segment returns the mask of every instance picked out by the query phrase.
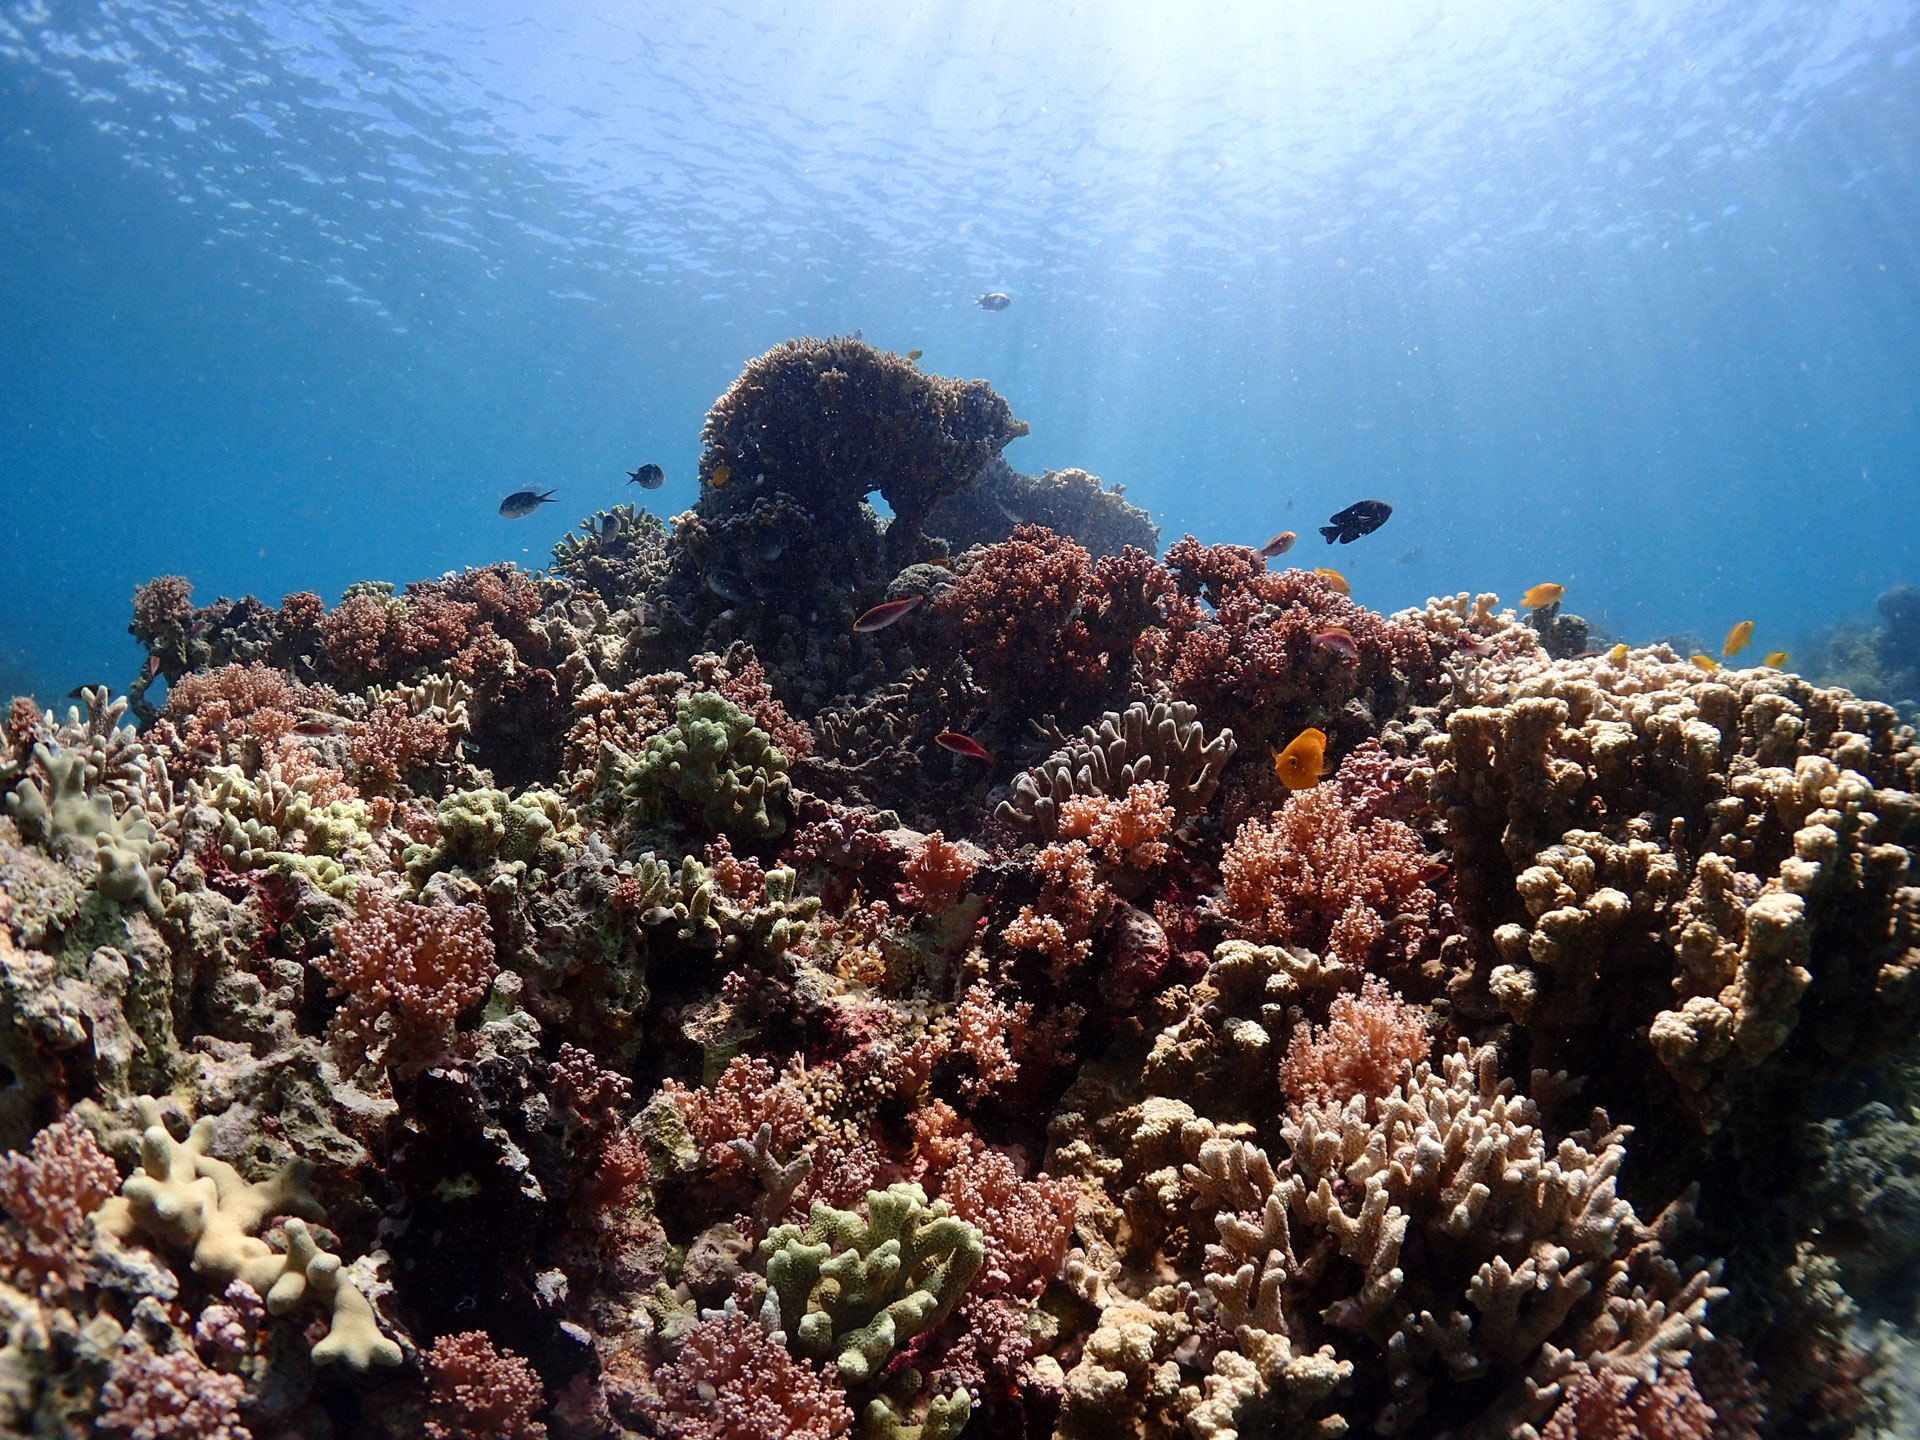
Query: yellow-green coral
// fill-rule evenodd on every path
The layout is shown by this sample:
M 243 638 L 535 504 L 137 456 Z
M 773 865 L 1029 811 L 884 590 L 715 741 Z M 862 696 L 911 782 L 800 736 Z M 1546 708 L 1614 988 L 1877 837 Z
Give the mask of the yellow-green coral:
M 98 864 L 97 889 L 107 898 L 123 904 L 139 902 L 156 911 L 167 846 L 148 819 L 132 807 L 117 815 L 107 792 L 94 788 L 85 753 L 36 744 L 32 756 L 46 779 L 23 778 L 5 798 L 5 811 L 28 834 L 52 850 L 65 841 L 81 847 L 92 844 Z
M 417 886 L 436 871 L 458 868 L 484 878 L 491 890 L 510 892 L 564 867 L 569 848 L 582 833 L 576 816 L 556 792 L 535 786 L 515 796 L 496 789 L 461 790 L 444 797 L 437 806 L 435 843 L 409 845 L 404 856 L 405 868 Z
M 792 1350 L 805 1357 L 836 1360 L 841 1381 L 858 1386 L 881 1371 L 897 1346 L 938 1324 L 949 1313 L 985 1260 L 980 1230 L 950 1214 L 944 1202 L 929 1203 L 917 1184 L 896 1183 L 886 1190 L 868 1192 L 866 1217 L 815 1201 L 807 1224 L 774 1226 L 760 1246 L 767 1259 L 767 1279 Z
M 311 792 L 315 781 L 305 777 L 289 783 L 275 767 L 250 780 L 236 766 L 213 770 L 196 797 L 220 814 L 217 841 L 223 862 L 237 872 L 268 868 L 306 874 L 320 888 L 340 899 L 351 899 L 354 873 L 365 870 L 374 841 L 368 804 L 359 799 L 316 804 Z
M 677 702 L 675 724 L 649 740 L 639 757 L 629 757 L 610 745 L 603 747 L 600 763 L 602 785 L 612 792 L 610 798 L 641 821 L 687 820 L 713 833 L 733 833 L 763 838 L 783 834 L 786 822 L 780 806 L 788 791 L 787 760 L 746 712 L 713 691 L 700 691 Z
M 161 1122 L 156 1104 L 144 1097 L 138 1103 L 143 1124 L 140 1167 L 94 1215 L 97 1230 L 123 1243 L 140 1233 L 177 1248 L 191 1248 L 194 1272 L 221 1282 L 242 1281 L 264 1297 L 270 1313 L 285 1314 L 309 1294 L 332 1315 L 328 1333 L 311 1348 L 316 1364 L 343 1362 L 353 1370 L 401 1363 L 401 1348 L 382 1333 L 370 1301 L 341 1272 L 341 1257 L 322 1250 L 305 1222 L 321 1217 L 321 1208 L 305 1187 L 309 1164 L 295 1159 L 268 1181 L 247 1183 L 233 1166 L 206 1153 L 215 1125 L 210 1117 L 196 1122 L 185 1142 L 175 1141 Z M 286 1251 L 276 1251 L 256 1234 L 273 1216 L 285 1216 Z

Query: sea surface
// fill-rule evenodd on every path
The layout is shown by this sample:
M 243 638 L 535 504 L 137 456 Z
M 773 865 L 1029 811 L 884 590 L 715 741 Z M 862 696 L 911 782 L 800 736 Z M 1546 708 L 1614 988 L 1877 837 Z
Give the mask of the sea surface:
M 504 558 L 537 567 L 567 527 L 632 493 L 624 472 L 652 460 L 669 479 L 647 502 L 667 516 L 691 504 L 702 414 L 748 358 L 790 335 L 858 332 L 941 373 L 987 378 L 1033 429 L 1006 457 L 1023 472 L 1077 465 L 1126 486 L 1164 533 L 1254 544 L 1291 527 L 1314 563 L 1329 563 L 1311 528 L 1356 498 L 1389 500 L 1392 522 L 1336 556 L 1359 601 L 1387 611 L 1437 594 L 1565 583 L 1568 605 L 1616 637 L 1716 643 L 1734 621 L 1753 619 L 1755 653 L 1796 647 L 1920 572 L 1920 14 L 1909 0 L 1201 3 L 694 5 L 635 3 L 8 3 L 0 8 L 0 687 L 55 699 L 82 682 L 127 683 L 141 655 L 124 631 L 133 586 L 159 572 L 191 576 L 199 599 L 408 580 Z M 505 493 L 554 488 L 558 502 L 519 522 L 496 514 Z

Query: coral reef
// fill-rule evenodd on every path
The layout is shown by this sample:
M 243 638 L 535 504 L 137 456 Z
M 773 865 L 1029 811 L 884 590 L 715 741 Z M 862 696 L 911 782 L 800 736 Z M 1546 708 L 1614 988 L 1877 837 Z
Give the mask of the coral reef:
M 133 598 L 147 665 L 125 699 L 91 688 L 61 717 L 15 701 L 0 743 L 0 1430 L 51 1435 L 370 1436 L 1208 1440 L 1271 1435 L 1764 1440 L 1909 1434 L 1894 1369 L 1916 1338 L 1920 1199 L 1920 744 L 1889 705 L 1769 669 L 1698 669 L 1664 646 L 1588 656 L 1570 618 L 1463 593 L 1388 617 L 1248 549 L 1179 539 L 1161 559 L 1147 518 L 1081 471 L 1017 476 L 999 453 L 1023 428 L 993 392 L 845 340 L 791 342 L 752 362 L 709 417 L 698 505 L 669 522 L 622 505 L 576 525 L 542 574 L 500 564 L 414 583 L 196 605 L 186 579 L 162 575 Z M 1911 598 L 1892 591 L 1868 657 L 1881 680 L 1903 667 Z M 1309 727 L 1325 735 L 1325 765 L 1281 776 L 1273 758 Z

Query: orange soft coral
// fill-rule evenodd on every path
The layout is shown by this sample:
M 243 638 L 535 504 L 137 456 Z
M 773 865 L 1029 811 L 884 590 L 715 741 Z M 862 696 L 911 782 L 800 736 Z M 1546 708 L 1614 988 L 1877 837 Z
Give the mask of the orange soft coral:
M 905 882 L 900 891 L 902 902 L 926 914 L 937 914 L 953 904 L 964 891 L 975 873 L 976 863 L 957 846 L 946 841 L 941 831 L 936 831 L 927 836 L 904 865 Z
M 1175 819 L 1166 782 L 1151 780 L 1133 785 L 1121 799 L 1100 795 L 1073 796 L 1060 805 L 1057 835 L 1068 838 L 1084 838 L 1107 864 L 1135 869 L 1149 869 L 1162 863 L 1167 853 L 1166 837 Z
M 1355 1095 L 1383 1098 L 1410 1073 L 1413 1066 L 1429 1057 L 1430 1038 L 1426 1012 L 1402 999 L 1377 977 L 1368 977 L 1360 995 L 1341 994 L 1332 1001 L 1328 1023 L 1317 1034 L 1305 1023 L 1294 1031 L 1280 1073 L 1281 1085 L 1294 1104 L 1343 1105 Z

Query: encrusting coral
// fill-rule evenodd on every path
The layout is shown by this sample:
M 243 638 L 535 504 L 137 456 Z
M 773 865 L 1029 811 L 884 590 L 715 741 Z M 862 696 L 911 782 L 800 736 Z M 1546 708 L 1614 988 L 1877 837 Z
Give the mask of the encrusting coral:
M 753 361 L 708 420 L 698 505 L 668 522 L 621 505 L 577 525 L 542 574 L 498 564 L 405 585 L 197 604 L 180 576 L 142 586 L 131 619 L 148 661 L 124 700 L 90 688 L 63 717 L 16 700 L 0 737 L 0 1429 L 53 1435 L 398 1436 L 1202 1440 L 1265 1436 L 1876 1438 L 1914 1431 L 1887 1373 L 1913 1332 L 1914 1074 L 1920 1063 L 1920 745 L 1892 709 L 1770 669 L 1702 671 L 1661 647 L 1566 658 L 1567 616 L 1535 628 L 1484 593 L 1385 616 L 1246 547 L 1175 541 L 1079 471 L 1020 478 L 999 454 L 1024 428 L 991 389 L 845 339 L 795 341 Z M 1323 770 L 1281 775 L 1273 757 L 1309 726 L 1327 737 Z

